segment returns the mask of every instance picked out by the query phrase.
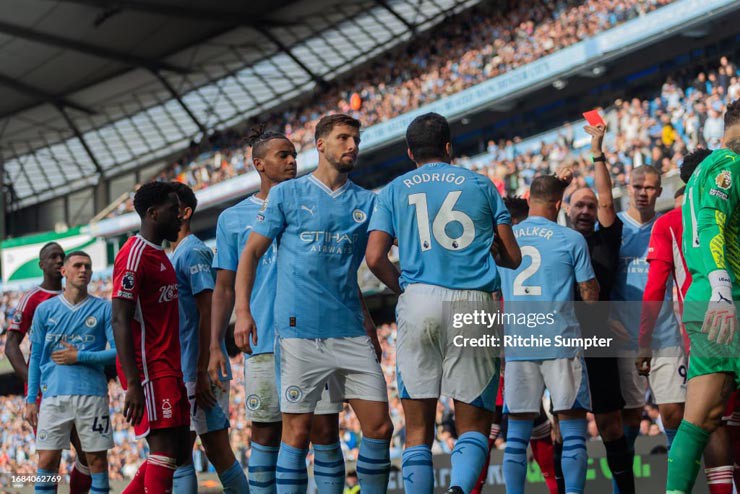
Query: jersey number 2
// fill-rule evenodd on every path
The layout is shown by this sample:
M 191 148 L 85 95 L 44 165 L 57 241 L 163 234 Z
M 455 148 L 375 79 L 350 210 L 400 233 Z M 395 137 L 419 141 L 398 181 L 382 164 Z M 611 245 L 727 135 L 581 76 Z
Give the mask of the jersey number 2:
M 433 221 L 430 229 L 429 214 L 427 204 L 427 193 L 421 193 L 408 195 L 408 203 L 415 207 L 421 251 L 431 250 L 431 234 L 433 234 L 436 241 L 444 248 L 450 250 L 462 250 L 471 244 L 475 237 L 475 226 L 471 218 L 463 212 L 453 209 L 463 191 L 453 191 L 448 193 Z M 446 226 L 454 221 L 461 224 L 463 229 L 462 234 L 456 238 L 452 238 L 446 234 Z
M 533 246 L 522 246 L 521 249 L 522 259 L 526 256 L 531 258 L 531 264 L 517 275 L 513 283 L 513 295 L 518 296 L 540 296 L 542 293 L 542 286 L 536 285 L 527 286 L 523 283 L 537 272 L 541 265 L 541 255 L 538 249 Z

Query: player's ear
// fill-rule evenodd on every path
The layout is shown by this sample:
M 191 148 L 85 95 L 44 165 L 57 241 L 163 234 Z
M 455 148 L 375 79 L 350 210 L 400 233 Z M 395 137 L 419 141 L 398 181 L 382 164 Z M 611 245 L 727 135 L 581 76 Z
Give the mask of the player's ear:
M 449 142 L 445 144 L 445 152 L 447 156 L 447 158 L 452 159 L 453 154 L 453 150 L 451 142 Z
M 410 148 L 407 148 L 407 155 L 411 161 L 415 163 L 415 160 L 412 152 Z
M 257 157 L 252 157 L 253 164 L 255 168 L 258 172 L 264 172 L 264 164 L 262 159 Z
M 657 197 L 660 197 L 662 193 L 663 189 L 662 186 L 659 186 L 657 189 Z
M 559 212 L 563 204 L 562 198 L 561 200 L 558 200 L 555 204 L 555 210 Z
M 316 149 L 320 152 L 318 153 L 322 153 L 324 152 L 324 148 L 325 142 L 323 138 L 319 138 L 316 142 Z

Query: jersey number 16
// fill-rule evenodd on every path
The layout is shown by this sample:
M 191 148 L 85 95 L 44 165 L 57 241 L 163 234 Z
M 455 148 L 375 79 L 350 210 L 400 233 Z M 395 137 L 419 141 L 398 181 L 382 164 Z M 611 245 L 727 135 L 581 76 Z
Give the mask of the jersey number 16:
M 408 204 L 415 207 L 421 251 L 427 251 L 431 249 L 431 234 L 433 234 L 436 241 L 445 249 L 455 251 L 463 249 L 470 245 L 475 237 L 475 226 L 471 218 L 463 212 L 453 209 L 463 191 L 453 191 L 448 193 L 444 201 L 431 224 L 431 233 L 427 200 L 427 193 L 421 193 L 408 195 Z M 446 230 L 447 224 L 457 221 L 462 227 L 462 233 L 458 238 L 453 238 L 447 235 Z

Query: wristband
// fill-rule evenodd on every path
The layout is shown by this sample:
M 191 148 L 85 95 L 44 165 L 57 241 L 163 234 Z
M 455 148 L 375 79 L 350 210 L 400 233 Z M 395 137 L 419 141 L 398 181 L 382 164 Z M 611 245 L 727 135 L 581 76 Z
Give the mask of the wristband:
M 712 292 L 711 297 L 711 301 L 716 302 L 725 302 L 733 305 L 732 292 L 732 282 L 728 272 L 725 270 L 716 270 L 709 273 L 707 277 L 711 287 Z
M 599 162 L 601 162 L 606 163 L 606 159 L 604 154 L 603 154 L 599 156 L 592 156 L 592 163 Z

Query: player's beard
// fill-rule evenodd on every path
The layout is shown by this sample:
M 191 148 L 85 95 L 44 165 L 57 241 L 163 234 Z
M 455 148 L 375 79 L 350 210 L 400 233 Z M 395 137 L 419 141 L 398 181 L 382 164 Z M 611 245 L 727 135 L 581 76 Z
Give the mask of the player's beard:
M 357 157 L 348 162 L 347 159 L 348 158 L 347 154 L 341 154 L 338 158 L 330 160 L 330 162 L 336 170 L 342 173 L 347 173 L 351 172 L 354 168 L 357 161 Z

